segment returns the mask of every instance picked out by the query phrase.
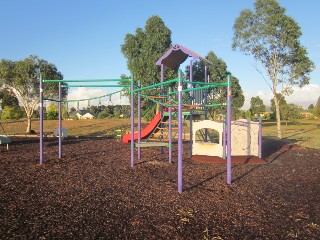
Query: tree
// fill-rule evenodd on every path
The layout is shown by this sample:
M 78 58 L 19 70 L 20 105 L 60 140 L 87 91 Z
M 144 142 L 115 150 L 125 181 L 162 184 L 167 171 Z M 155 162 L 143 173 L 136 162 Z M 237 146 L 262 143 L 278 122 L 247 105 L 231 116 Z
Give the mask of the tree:
M 313 104 L 310 104 L 308 108 L 309 111 L 313 111 L 315 107 L 314 106 Z
M 227 81 L 226 77 L 229 72 L 226 64 L 222 59 L 217 57 L 213 51 L 210 51 L 206 57 L 213 65 L 208 65 L 208 69 L 207 72 L 209 76 L 209 82 L 219 83 Z M 233 97 L 232 106 L 233 116 L 238 115 L 239 109 L 243 106 L 244 102 L 244 97 L 242 89 L 239 83 L 239 80 L 235 77 L 233 75 L 231 80 L 232 86 L 232 99 Z M 212 89 L 208 93 L 208 99 L 210 104 L 219 103 L 226 103 L 226 93 L 227 95 L 226 87 L 217 87 Z M 195 61 L 192 66 L 193 72 L 193 77 L 194 81 L 200 81 L 204 82 L 205 72 L 205 63 L 202 61 Z M 225 105 L 220 107 L 214 107 L 210 110 L 216 113 L 224 114 L 226 113 L 226 109 Z M 191 67 L 187 66 L 185 72 L 186 78 L 189 79 L 190 75 L 190 68 Z
M 273 94 L 276 109 L 277 129 L 278 138 L 281 138 L 281 122 L 279 100 L 277 99 L 278 85 L 283 86 L 281 93 L 286 95 L 294 92 L 291 86 L 298 85 L 301 87 L 309 83 L 309 73 L 313 70 L 314 66 L 313 62 L 307 57 L 307 51 L 300 43 L 299 38 L 301 35 L 301 29 L 292 17 L 285 15 L 286 9 L 281 7 L 276 0 L 256 0 L 255 5 L 255 12 L 248 9 L 241 11 L 240 16 L 237 18 L 233 27 L 234 33 L 232 47 L 234 50 L 238 49 L 248 55 L 252 55 L 257 62 L 259 62 L 265 71 L 267 76 L 270 81 L 266 80 Z
M 35 56 L 29 56 L 28 58 L 21 60 L 17 61 L 5 60 L 4 59 L 0 61 L 0 86 L 4 85 L 5 88 L 9 88 L 14 94 L 24 108 L 27 116 L 27 128 L 26 132 L 29 133 L 31 132 L 31 118 L 36 107 L 39 103 L 39 75 L 41 74 L 43 79 L 62 79 L 63 77 L 61 73 L 57 69 L 55 65 L 48 62 Z M 44 97 L 49 98 L 57 98 L 58 92 L 58 83 L 45 83 L 43 91 L 44 91 Z M 63 97 L 67 95 L 67 88 L 63 88 L 62 93 Z M 62 85 L 66 85 L 64 82 Z
M 121 46 L 121 50 L 127 61 L 128 68 L 135 79 L 141 80 L 141 86 L 145 86 L 161 82 L 161 69 L 155 63 L 171 46 L 171 32 L 170 30 L 159 16 L 152 16 L 147 21 L 144 29 L 140 28 L 137 28 L 135 34 L 126 34 L 124 42 Z M 143 98 L 142 107 L 143 113 L 148 110 L 151 102 Z M 166 68 L 165 73 L 166 78 L 169 79 L 174 77 L 175 71 L 167 69 Z M 142 92 L 151 95 L 160 93 L 159 89 L 154 91 L 150 89 Z
M 23 112 L 21 111 L 19 106 L 4 106 L 1 116 L 1 119 L 19 119 L 23 116 Z
M 162 19 L 158 16 L 152 16 L 146 21 L 145 29 L 137 28 L 135 34 L 126 34 L 125 41 L 123 45 L 121 45 L 121 50 L 127 60 L 128 68 L 132 74 L 134 74 L 135 79 L 139 79 L 142 81 L 140 85 L 144 86 L 160 82 L 160 69 L 155 63 L 164 53 L 171 45 L 171 33 L 170 29 L 166 27 Z M 170 72 L 167 70 L 167 74 Z
M 282 94 L 278 93 L 277 94 L 276 99 L 278 100 L 278 104 L 280 113 L 280 118 L 283 119 L 284 117 L 285 111 L 287 104 L 287 103 L 284 96 Z M 276 114 L 276 109 L 275 100 L 273 99 L 271 99 L 271 105 L 270 110 L 272 111 L 271 118 L 273 119 L 277 119 Z
M 266 107 L 263 103 L 263 100 L 258 96 L 256 97 L 252 97 L 250 101 L 250 111 L 253 116 L 255 115 L 259 115 L 263 113 L 264 111 L 265 113 Z
M 314 110 L 314 112 L 315 116 L 320 117 L 320 96 L 319 96 L 315 107 Z
M 111 112 L 111 111 L 109 107 L 106 107 L 104 110 L 99 113 L 97 117 L 98 119 L 102 119 L 110 117 L 112 115 Z
M 47 115 L 47 119 L 50 120 L 57 120 L 58 118 L 59 110 L 58 112 L 58 107 L 55 103 L 51 103 L 47 109 L 46 111 Z
M 284 109 L 283 118 L 285 120 L 296 120 L 301 118 L 301 112 L 303 111 L 302 107 L 294 104 L 287 104 Z
M 116 105 L 113 110 L 113 114 L 114 118 L 120 118 L 121 112 L 121 106 L 120 105 Z
M 1 105 L 0 105 L 3 110 L 5 106 L 6 106 L 15 107 L 13 106 L 19 107 L 19 102 L 18 100 L 12 92 L 7 89 L 3 89 L 0 93 Z

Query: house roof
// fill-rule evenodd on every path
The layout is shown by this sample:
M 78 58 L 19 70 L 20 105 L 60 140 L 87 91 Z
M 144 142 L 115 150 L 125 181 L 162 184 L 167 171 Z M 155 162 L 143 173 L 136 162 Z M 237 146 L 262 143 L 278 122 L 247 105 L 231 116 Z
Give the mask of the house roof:
M 212 63 L 203 57 L 191 50 L 179 44 L 174 44 L 156 63 L 156 65 L 161 66 L 162 64 L 167 67 L 171 69 L 175 69 L 179 68 L 180 64 L 182 64 L 188 57 L 192 57 L 194 61 L 199 59 L 209 64 L 213 64 Z

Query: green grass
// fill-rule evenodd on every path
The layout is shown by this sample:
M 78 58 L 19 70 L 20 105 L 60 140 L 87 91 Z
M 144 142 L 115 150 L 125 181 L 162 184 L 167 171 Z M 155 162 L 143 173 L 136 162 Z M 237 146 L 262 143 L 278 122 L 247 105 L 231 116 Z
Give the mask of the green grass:
M 281 131 L 282 129 L 282 138 L 292 143 L 301 145 L 305 147 L 320 149 L 320 120 L 310 120 L 303 119 L 292 122 L 288 122 L 286 125 L 286 122 L 282 122 Z M 277 138 L 276 122 L 263 122 L 263 131 L 262 136 L 265 138 Z
M 114 129 L 124 129 L 129 131 L 130 127 L 130 119 L 94 119 L 90 120 L 62 120 L 62 127 L 67 129 L 69 136 L 108 136 L 112 135 Z M 2 120 L 1 123 L 5 131 L 5 135 L 25 135 L 27 124 L 26 120 Z M 44 120 L 44 134 L 48 135 L 52 134 L 54 130 L 58 127 L 58 120 Z M 39 133 L 39 120 L 32 120 L 32 129 L 37 133 Z M 1 127 L 0 128 L 0 134 L 3 134 Z
M 90 120 L 63 120 L 63 127 L 67 129 L 70 136 L 110 136 L 115 129 L 125 129 L 126 131 L 130 131 L 130 119 L 94 119 Z M 286 123 L 282 121 L 282 132 L 283 138 L 291 143 L 299 144 L 305 147 L 320 149 L 320 120 L 303 120 L 305 119 Z M 27 125 L 26 120 L 1 120 L 2 125 L 7 135 L 21 135 L 25 134 L 26 127 Z M 276 122 L 263 121 L 263 138 L 277 138 Z M 54 130 L 58 125 L 58 121 L 54 120 L 44 120 L 44 130 L 45 134 L 52 134 Z M 32 129 L 39 133 L 39 120 L 32 120 Z M 0 134 L 4 134 L 1 127 L 0 128 Z M 186 133 L 189 128 L 185 127 Z

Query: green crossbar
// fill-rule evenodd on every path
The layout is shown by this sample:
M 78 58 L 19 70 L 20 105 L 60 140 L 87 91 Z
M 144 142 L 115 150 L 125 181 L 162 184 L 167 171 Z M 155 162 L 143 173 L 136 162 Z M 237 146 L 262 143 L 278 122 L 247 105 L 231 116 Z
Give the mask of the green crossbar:
M 120 82 L 124 82 L 131 81 L 131 79 L 96 79 L 80 80 L 64 80 L 66 79 L 58 80 L 49 79 L 47 80 L 41 80 L 44 82 L 118 82 L 116 81 Z
M 79 87 L 117 87 L 124 88 L 128 88 L 131 86 L 125 85 L 65 85 L 67 86 L 63 85 L 65 86 L 60 86 L 64 88 Z

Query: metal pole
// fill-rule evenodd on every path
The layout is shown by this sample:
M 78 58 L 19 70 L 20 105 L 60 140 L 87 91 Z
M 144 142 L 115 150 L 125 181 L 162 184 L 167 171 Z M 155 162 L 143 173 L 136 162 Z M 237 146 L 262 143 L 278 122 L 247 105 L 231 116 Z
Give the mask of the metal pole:
M 134 167 L 135 160 L 134 159 L 134 127 L 134 91 L 133 93 L 134 87 L 134 78 L 132 75 L 131 80 L 131 92 L 130 90 L 131 98 L 131 104 L 130 102 L 131 108 L 131 167 Z
M 59 124 L 58 124 L 59 140 L 59 158 L 62 158 L 62 123 L 61 118 L 62 120 L 61 107 L 62 94 L 61 87 L 61 82 L 59 82 L 59 94 L 58 111 L 58 120 Z
M 192 112 L 193 114 L 192 107 L 190 110 L 189 121 L 190 119 L 190 125 L 189 129 L 190 135 L 190 144 L 189 142 L 190 148 L 190 159 L 192 156 L 193 138 L 192 129 L 192 125 L 193 117 Z M 193 61 L 191 59 L 190 62 L 190 80 L 191 84 L 190 87 L 193 88 L 192 82 L 193 80 L 193 64 L 192 66 Z M 193 92 L 191 89 L 190 94 L 190 105 L 192 105 L 193 101 Z
M 226 146 L 227 140 L 226 142 L 227 133 L 226 135 L 227 130 L 226 125 L 226 118 L 224 115 L 223 124 L 223 159 L 226 159 Z
M 138 107 L 137 105 L 138 109 L 138 143 L 142 142 L 141 141 L 141 94 L 139 93 L 141 93 L 139 90 L 138 95 Z M 142 158 L 141 157 L 141 149 L 142 148 L 138 147 L 138 159 Z M 141 81 L 139 80 L 138 80 L 138 86 L 140 89 L 141 85 Z
M 205 93 L 205 97 L 204 95 L 205 99 L 204 99 L 205 101 L 205 105 L 209 104 L 208 103 L 208 89 L 205 89 L 204 91 Z M 209 119 L 208 118 L 208 108 L 209 107 L 205 106 L 205 120 Z M 208 130 L 206 127 L 205 132 L 205 137 L 204 142 L 207 142 L 208 140 Z M 205 66 L 205 83 L 208 83 L 207 72 L 207 66 Z
M 183 133 L 182 124 L 182 72 L 183 71 L 179 70 L 178 93 L 178 192 L 181 193 L 182 193 L 183 189 L 183 150 L 182 131 Z
M 259 134 L 258 138 L 259 137 L 258 142 L 259 146 L 258 144 L 258 154 L 260 159 L 262 156 L 262 120 L 260 116 L 259 121 Z
M 231 123 L 232 111 L 231 106 L 232 102 L 231 83 L 231 76 L 229 73 L 227 76 L 227 83 L 228 81 L 227 90 L 227 184 L 229 184 L 230 185 L 232 181 L 232 166 L 231 151 L 232 153 L 231 144 Z
M 169 127 L 168 132 L 169 144 L 168 149 L 169 147 L 168 151 L 169 157 L 169 163 L 172 163 L 172 109 L 170 106 L 168 110 L 169 114 Z M 171 87 L 169 87 L 169 92 L 171 92 Z M 169 101 L 171 98 L 171 96 L 169 96 Z
M 161 118 L 160 127 L 163 128 L 163 124 L 162 122 L 163 116 L 163 112 L 164 110 L 162 105 L 163 101 L 162 97 L 160 100 L 161 104 L 160 106 Z M 165 82 L 164 81 L 164 66 L 165 65 L 161 64 L 161 83 Z M 164 87 L 162 84 L 160 87 L 160 95 L 164 95 Z M 163 140 L 163 136 L 164 132 L 163 130 L 160 130 L 161 133 L 160 138 L 161 139 Z M 162 147 L 160 147 L 160 151 L 162 155 L 164 152 L 164 148 Z
M 42 76 L 40 73 L 40 84 L 39 88 L 40 96 L 40 104 L 39 102 L 40 108 L 39 110 L 40 114 L 40 146 L 40 156 L 39 163 L 42 164 L 43 162 L 43 85 Z

